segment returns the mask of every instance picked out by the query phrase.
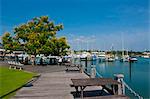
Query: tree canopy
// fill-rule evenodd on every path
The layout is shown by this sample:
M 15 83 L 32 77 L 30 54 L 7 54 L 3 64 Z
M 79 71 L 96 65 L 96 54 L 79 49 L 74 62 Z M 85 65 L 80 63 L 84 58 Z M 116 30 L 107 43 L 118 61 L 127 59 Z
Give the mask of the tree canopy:
M 11 53 L 13 50 L 21 50 L 22 49 L 19 43 L 16 39 L 11 36 L 9 32 L 8 32 L 4 33 L 4 34 L 2 38 L 3 45 L 7 52 L 8 49 Z
M 61 55 L 65 55 L 67 51 L 68 48 L 69 50 L 69 46 L 65 37 L 63 37 L 57 38 L 56 35 L 57 32 L 63 29 L 63 25 L 61 24 L 55 25 L 53 21 L 49 21 L 49 20 L 48 16 L 43 16 L 39 17 L 36 17 L 24 24 L 19 25 L 19 26 L 14 28 L 14 32 L 15 36 L 13 37 L 9 34 L 11 33 L 5 33 L 2 38 L 2 43 L 3 41 L 4 48 L 14 50 L 22 48 L 25 51 L 29 54 L 34 55 L 40 54 L 51 55 L 55 55 L 59 56 Z

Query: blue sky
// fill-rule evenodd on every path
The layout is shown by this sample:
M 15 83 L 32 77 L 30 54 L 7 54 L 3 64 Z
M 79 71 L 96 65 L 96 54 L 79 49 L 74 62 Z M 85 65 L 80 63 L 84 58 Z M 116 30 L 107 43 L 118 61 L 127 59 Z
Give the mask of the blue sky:
M 68 41 L 71 45 L 72 49 L 91 49 L 110 50 L 111 46 L 118 50 L 122 49 L 122 45 L 124 45 L 124 49 L 140 51 L 142 50 L 149 49 L 150 44 L 149 39 L 150 38 L 149 31 L 149 16 L 150 12 L 148 3 L 149 4 L 148 0 L 0 0 L 1 5 L 0 12 L 1 13 L 0 18 L 0 36 L 2 36 L 4 32 L 8 31 L 9 32 L 13 33 L 13 28 L 18 25 L 26 22 L 34 17 L 38 16 L 47 15 L 49 16 L 51 20 L 55 21 L 55 25 L 61 23 L 64 25 L 64 30 L 57 33 L 58 36 L 67 36 Z M 123 40 L 123 44 L 122 43 Z

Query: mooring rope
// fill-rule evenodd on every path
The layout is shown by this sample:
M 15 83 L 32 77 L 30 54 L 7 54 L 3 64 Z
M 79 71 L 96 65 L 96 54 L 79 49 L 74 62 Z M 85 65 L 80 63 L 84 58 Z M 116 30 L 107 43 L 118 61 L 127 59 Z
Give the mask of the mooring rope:
M 101 78 L 103 78 L 101 74 L 97 72 L 96 71 L 96 75 Z
M 134 94 L 134 96 L 138 97 L 138 99 L 143 99 L 143 97 L 141 96 L 132 89 L 123 79 L 120 79 L 120 80 L 129 91 Z M 101 78 L 103 78 L 101 74 L 96 71 L 96 75 Z
M 141 96 L 132 89 L 123 79 L 121 81 L 129 91 L 135 95 L 137 97 L 139 98 L 137 99 L 143 99 L 143 97 Z M 97 72 L 96 73 L 96 74 L 96 75 L 101 78 L 104 78 L 101 76 L 102 75 Z
M 142 99 L 144 98 L 137 93 L 130 87 L 129 86 L 123 79 L 121 81 L 129 91 L 135 95 L 137 97 L 139 98 L 137 99 Z

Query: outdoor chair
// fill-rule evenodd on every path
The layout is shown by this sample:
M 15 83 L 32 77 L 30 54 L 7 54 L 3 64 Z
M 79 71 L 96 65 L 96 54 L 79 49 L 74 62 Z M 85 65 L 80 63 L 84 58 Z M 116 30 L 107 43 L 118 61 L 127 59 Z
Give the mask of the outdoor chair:
M 9 61 L 8 61 L 9 66 L 10 64 L 9 69 L 11 69 L 12 68 L 22 70 L 24 65 L 24 64 L 19 63 L 21 62 Z

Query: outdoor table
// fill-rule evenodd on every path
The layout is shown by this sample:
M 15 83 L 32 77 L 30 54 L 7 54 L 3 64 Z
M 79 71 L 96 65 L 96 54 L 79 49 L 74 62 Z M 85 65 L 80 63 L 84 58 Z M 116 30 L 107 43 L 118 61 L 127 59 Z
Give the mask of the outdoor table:
M 111 85 L 116 85 L 120 84 L 118 81 L 114 80 L 111 78 L 84 78 L 80 79 L 71 79 L 72 82 L 74 87 L 75 87 L 76 91 L 78 91 L 78 87 L 82 88 L 81 89 L 81 99 L 83 99 L 83 93 L 84 89 L 88 86 L 96 86 Z

